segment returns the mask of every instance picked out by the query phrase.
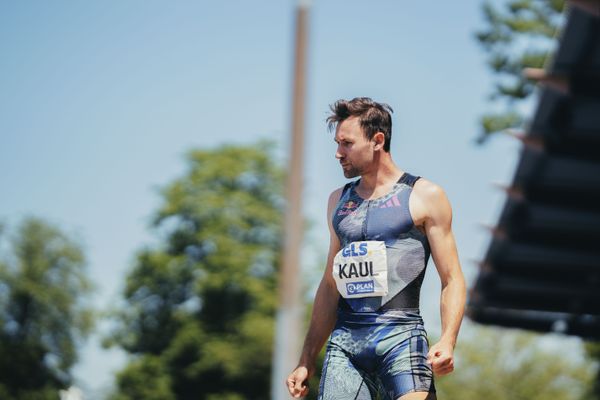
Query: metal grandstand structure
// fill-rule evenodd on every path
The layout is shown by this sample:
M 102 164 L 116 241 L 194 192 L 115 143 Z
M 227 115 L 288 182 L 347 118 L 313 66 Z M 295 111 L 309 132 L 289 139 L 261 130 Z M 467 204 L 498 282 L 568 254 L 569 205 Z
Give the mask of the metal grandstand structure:
M 477 280 L 470 293 L 467 314 L 475 322 L 540 331 L 554 331 L 600 341 L 600 1 L 569 1 L 565 26 L 559 39 L 558 48 L 545 69 L 524 71 L 530 78 L 538 80 L 541 85 L 537 108 L 526 132 L 518 137 L 523 143 L 519 162 L 511 184 L 505 189 L 507 197 L 497 225 L 492 230 L 493 237 L 482 262 Z

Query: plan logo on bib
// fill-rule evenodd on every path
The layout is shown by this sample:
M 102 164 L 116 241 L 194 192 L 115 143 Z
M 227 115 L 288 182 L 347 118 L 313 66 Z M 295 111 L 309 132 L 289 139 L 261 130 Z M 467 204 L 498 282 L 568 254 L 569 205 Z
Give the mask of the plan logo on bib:
M 349 283 L 346 284 L 346 287 L 348 294 L 356 294 L 373 293 L 375 290 L 374 281 L 370 280 L 372 281 L 369 281 Z

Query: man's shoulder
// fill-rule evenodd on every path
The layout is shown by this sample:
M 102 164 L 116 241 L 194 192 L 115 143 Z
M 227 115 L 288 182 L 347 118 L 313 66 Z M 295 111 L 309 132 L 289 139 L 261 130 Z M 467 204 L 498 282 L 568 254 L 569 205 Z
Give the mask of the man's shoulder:
M 343 192 L 346 187 L 346 185 L 345 185 L 337 188 L 332 191 L 329 196 L 329 202 L 335 201 L 336 202 L 338 201 L 341 196 Z
M 352 182 L 352 181 L 335 189 L 330 193 L 328 203 L 331 206 L 337 204 L 343 193 L 349 186 Z
M 425 212 L 429 217 L 436 215 L 438 216 L 451 215 L 451 207 L 445 191 L 440 185 L 425 178 L 420 178 L 415 183 L 413 187 L 413 191 L 422 207 L 426 210 Z
M 447 197 L 444 189 L 438 184 L 426 178 L 420 177 L 414 184 L 413 188 L 413 192 L 417 195 L 422 202 L 428 205 L 433 205 L 437 204 L 441 202 L 447 201 Z

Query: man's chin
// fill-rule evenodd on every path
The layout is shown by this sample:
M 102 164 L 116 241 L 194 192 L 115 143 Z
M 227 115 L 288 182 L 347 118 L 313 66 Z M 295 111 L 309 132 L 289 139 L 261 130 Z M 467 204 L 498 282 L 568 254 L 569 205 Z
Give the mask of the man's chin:
M 343 172 L 344 176 L 349 179 L 357 177 L 359 175 L 358 171 L 354 170 L 345 170 L 344 168 Z

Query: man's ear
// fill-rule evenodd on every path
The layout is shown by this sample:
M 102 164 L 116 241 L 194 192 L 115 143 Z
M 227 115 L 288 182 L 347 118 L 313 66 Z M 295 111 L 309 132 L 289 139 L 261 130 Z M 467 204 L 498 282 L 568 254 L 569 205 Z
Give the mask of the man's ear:
M 383 150 L 385 142 L 385 135 L 381 132 L 376 132 L 372 139 L 375 143 L 374 149 L 377 150 Z

